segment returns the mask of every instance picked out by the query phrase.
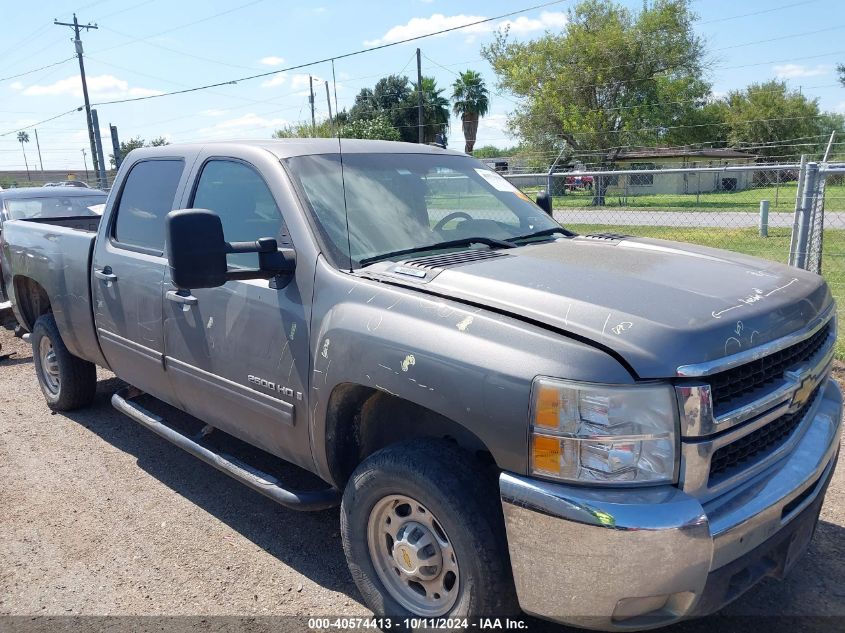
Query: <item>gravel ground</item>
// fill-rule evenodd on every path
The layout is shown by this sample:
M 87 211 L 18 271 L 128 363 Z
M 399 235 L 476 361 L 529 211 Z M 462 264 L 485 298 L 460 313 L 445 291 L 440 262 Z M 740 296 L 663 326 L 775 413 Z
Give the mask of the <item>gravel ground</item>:
M 261 616 L 368 616 L 346 567 L 341 545 L 337 510 L 304 514 L 284 509 L 192 457 L 110 408 L 109 397 L 122 383 L 102 370 L 95 406 L 69 415 L 51 414 L 44 402 L 33 371 L 30 346 L 0 329 L 3 351 L 17 354 L 0 366 L 0 615 L 29 617 L 0 619 L 0 630 L 25 630 L 29 627 L 71 630 L 64 616 L 198 616 L 194 618 L 157 621 L 153 629 L 205 627 L 209 616 L 234 616 L 228 620 L 217 620 L 215 628 L 278 630 L 284 621 L 304 627 L 304 621 Z M 758 631 L 763 617 L 770 631 L 844 630 L 845 624 L 845 469 L 839 468 L 830 486 L 818 530 L 809 551 L 786 581 L 766 580 L 718 615 L 669 628 L 672 633 L 707 631 Z M 563 631 L 562 627 L 527 619 L 532 630 Z M 135 619 L 127 630 L 141 628 Z

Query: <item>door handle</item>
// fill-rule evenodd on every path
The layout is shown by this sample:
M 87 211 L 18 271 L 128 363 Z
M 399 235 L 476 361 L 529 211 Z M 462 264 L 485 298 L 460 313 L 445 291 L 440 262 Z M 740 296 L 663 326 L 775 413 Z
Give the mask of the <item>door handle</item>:
M 195 296 L 188 294 L 182 294 L 177 291 L 168 291 L 166 294 L 166 298 L 171 301 L 181 304 L 184 306 L 193 306 L 198 304 L 198 300 Z
M 94 271 L 94 276 L 98 279 L 108 282 L 115 282 L 118 278 L 112 271 L 111 267 L 107 266 L 102 269 Z

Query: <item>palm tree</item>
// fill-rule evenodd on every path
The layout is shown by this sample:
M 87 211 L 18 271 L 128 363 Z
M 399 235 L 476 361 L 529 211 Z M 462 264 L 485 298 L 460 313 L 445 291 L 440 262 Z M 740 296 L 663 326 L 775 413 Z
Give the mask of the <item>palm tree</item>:
M 480 118 L 488 113 L 489 105 L 488 91 L 480 74 L 472 70 L 468 70 L 459 74 L 453 85 L 453 110 L 456 116 L 460 116 L 462 120 L 462 126 L 465 139 L 465 152 L 471 155 L 475 142 Z
M 443 89 L 438 89 L 434 77 L 422 77 L 422 83 L 424 126 L 424 143 L 436 142 L 438 134 L 442 134 L 444 142 L 449 125 L 449 100 L 442 96 Z M 417 104 L 417 92 L 416 86 L 408 98 L 408 104 Z
M 28 143 L 30 140 L 28 133 L 24 131 L 19 131 L 17 135 L 17 140 L 21 143 L 22 149 L 24 156 L 27 173 L 27 177 L 31 182 L 31 179 L 25 152 L 24 143 Z

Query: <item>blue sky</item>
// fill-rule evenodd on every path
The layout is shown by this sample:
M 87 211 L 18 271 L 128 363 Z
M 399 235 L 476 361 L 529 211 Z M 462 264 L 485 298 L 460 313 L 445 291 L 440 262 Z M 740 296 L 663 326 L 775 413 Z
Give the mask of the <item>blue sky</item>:
M 296 2 L 285 0 L 65 0 L 24 3 L 4 3 L 4 39 L 0 47 L 0 79 L 73 57 L 70 29 L 52 25 L 53 17 L 67 22 L 75 10 L 83 22 L 97 22 L 100 29 L 83 33 L 89 88 L 93 102 L 156 94 L 283 68 L 505 13 L 534 4 L 539 0 L 395 0 L 388 2 L 375 0 Z M 823 109 L 845 112 L 845 89 L 836 82 L 835 63 L 845 61 L 845 6 L 841 0 L 745 0 L 699 0 L 693 4 L 701 19 L 697 28 L 706 41 L 713 66 L 710 76 L 715 94 L 779 76 L 809 96 L 818 98 Z M 184 95 L 97 107 L 105 144 L 109 144 L 108 123 L 117 124 L 122 138 L 166 136 L 171 142 L 226 138 L 269 137 L 274 129 L 293 121 L 311 119 L 307 98 L 309 73 L 322 80 L 331 80 L 331 64 L 321 65 Z M 393 72 L 415 76 L 414 52 L 418 45 L 423 51 L 423 72 L 447 88 L 459 70 L 473 68 L 483 73 L 492 88 L 495 78 L 478 49 L 491 40 L 494 23 L 340 60 L 335 64 L 340 108 L 350 106 L 358 90 Z M 30 124 L 82 105 L 76 60 L 72 60 L 14 79 L 0 80 L 0 134 Z M 80 168 L 87 141 L 83 113 L 75 113 L 37 126 L 43 161 L 46 169 Z M 568 2 L 510 17 L 512 37 L 528 39 L 565 28 Z M 504 126 L 513 98 L 491 94 L 491 114 L 482 121 L 478 144 L 510 145 Z M 23 157 L 14 133 L 0 137 L 0 169 L 23 169 Z M 317 117 L 326 117 L 325 85 L 315 82 Z M 449 146 L 464 147 L 459 121 L 453 120 Z M 26 149 L 31 168 L 37 159 L 33 132 Z M 643 0 L 623 0 L 625 4 L 637 10 Z

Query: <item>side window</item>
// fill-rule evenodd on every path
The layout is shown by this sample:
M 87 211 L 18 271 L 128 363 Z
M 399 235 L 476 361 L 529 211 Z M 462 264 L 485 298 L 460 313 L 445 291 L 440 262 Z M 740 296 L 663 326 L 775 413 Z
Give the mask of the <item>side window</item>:
M 124 185 L 116 211 L 117 216 L 114 231 L 114 238 L 121 243 L 155 250 L 163 253 L 165 238 L 165 217 L 173 208 L 177 189 L 184 167 L 184 162 L 180 160 L 150 160 L 137 163 L 131 170 Z
M 211 160 L 204 166 L 193 198 L 192 207 L 211 210 L 217 213 L 221 219 L 226 241 L 253 241 L 263 237 L 276 238 L 281 245 L 290 243 L 280 212 L 269 189 L 262 178 L 254 169 L 240 162 L 225 160 Z M 251 254 L 229 254 L 228 259 L 229 266 L 242 267 L 258 267 L 258 255 Z

